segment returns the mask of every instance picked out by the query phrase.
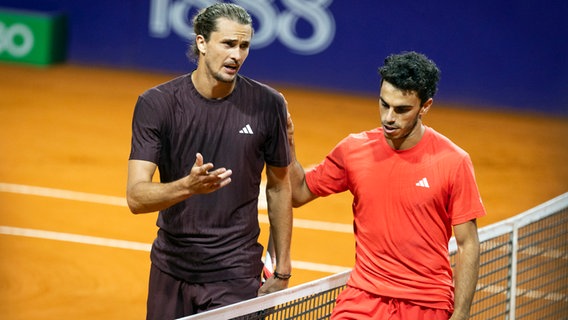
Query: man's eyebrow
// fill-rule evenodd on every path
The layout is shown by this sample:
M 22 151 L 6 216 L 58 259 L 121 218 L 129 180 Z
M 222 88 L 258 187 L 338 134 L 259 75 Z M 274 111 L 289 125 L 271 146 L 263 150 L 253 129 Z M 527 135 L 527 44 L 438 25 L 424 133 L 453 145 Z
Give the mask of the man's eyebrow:
M 224 38 L 220 41 L 223 43 L 235 43 L 239 42 L 239 40 L 238 38 L 226 37 L 228 38 Z M 247 40 L 242 40 L 241 43 L 246 44 L 250 44 L 251 41 Z
M 386 106 L 394 108 L 401 108 L 405 109 L 409 108 L 413 108 L 413 106 L 411 105 L 402 105 L 392 106 L 388 103 L 381 97 L 379 97 L 379 100 Z

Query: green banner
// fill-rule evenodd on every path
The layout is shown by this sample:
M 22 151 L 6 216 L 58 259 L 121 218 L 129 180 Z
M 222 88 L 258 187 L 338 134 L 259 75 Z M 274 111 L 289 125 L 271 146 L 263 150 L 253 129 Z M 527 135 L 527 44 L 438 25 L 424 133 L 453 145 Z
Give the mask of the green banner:
M 42 65 L 46 65 L 63 61 L 66 55 L 67 31 L 65 15 L 58 13 L 45 13 L 4 9 L 0 8 L 0 60 Z

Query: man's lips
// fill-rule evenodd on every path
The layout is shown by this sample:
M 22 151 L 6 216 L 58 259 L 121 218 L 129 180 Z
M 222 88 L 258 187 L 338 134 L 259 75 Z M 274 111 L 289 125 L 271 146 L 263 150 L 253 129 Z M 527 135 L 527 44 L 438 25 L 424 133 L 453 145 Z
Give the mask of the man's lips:
M 233 74 L 237 72 L 239 68 L 238 69 L 238 65 L 224 65 L 224 67 L 227 73 Z
M 383 128 L 385 132 L 390 133 L 392 133 L 398 129 L 398 128 L 394 126 L 384 125 L 383 123 Z

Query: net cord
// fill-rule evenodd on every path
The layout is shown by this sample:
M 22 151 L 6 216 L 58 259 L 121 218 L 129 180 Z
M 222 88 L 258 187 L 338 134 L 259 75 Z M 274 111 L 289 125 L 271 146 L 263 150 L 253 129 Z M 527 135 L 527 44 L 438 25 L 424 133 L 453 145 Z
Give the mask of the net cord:
M 207 312 L 186 317 L 180 318 L 178 320 L 218 319 L 228 319 L 256 312 L 260 310 L 272 308 L 272 307 L 305 297 L 307 293 L 311 294 L 316 294 L 345 285 L 352 270 L 348 270 L 343 272 L 280 291 L 252 299 L 216 309 Z

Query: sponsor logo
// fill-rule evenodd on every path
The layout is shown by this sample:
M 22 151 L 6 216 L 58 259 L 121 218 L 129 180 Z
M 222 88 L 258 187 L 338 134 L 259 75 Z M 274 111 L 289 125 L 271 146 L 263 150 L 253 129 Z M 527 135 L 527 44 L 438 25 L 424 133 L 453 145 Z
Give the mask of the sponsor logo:
M 29 54 L 32 50 L 34 46 L 34 37 L 33 33 L 29 27 L 20 23 L 15 23 L 9 26 L 6 25 L 0 20 L 0 54 L 6 53 L 17 58 L 23 57 Z
M 280 0 L 281 6 L 277 5 L 274 0 L 236 0 L 232 2 L 245 8 L 258 23 L 255 26 L 255 32 L 251 47 L 256 50 L 270 45 L 277 39 L 294 53 L 305 55 L 313 55 L 323 51 L 331 44 L 335 36 L 335 21 L 331 12 L 328 8 L 333 0 Z M 192 42 L 195 36 L 192 26 L 190 13 L 194 13 L 201 9 L 216 2 L 212 0 L 151 0 L 149 23 L 149 32 L 151 37 L 160 38 L 167 38 L 173 33 Z M 308 23 L 311 29 L 311 34 L 304 37 L 297 34 L 297 28 L 300 23 Z
M 425 178 L 423 178 L 419 181 L 416 184 L 416 186 L 427 188 L 430 188 L 430 186 L 428 182 L 427 178 L 423 177 Z
M 248 124 L 240 130 L 239 133 L 244 134 L 248 134 L 252 135 L 253 133 L 253 131 L 251 127 L 250 128 L 250 124 Z

